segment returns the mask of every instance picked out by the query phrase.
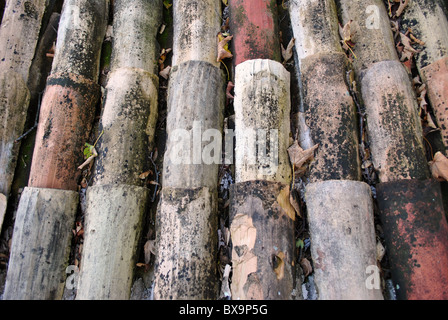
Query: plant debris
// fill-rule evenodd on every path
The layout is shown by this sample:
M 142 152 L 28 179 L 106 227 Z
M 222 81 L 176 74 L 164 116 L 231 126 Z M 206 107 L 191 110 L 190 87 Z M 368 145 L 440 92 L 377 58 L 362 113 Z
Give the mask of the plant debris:
M 221 60 L 234 57 L 233 56 L 228 47 L 228 42 L 232 40 L 233 39 L 233 35 L 224 36 L 224 34 L 220 32 L 219 32 L 217 36 L 218 42 L 218 48 L 217 53 L 218 51 L 217 62 L 223 61 Z
M 287 63 L 292 57 L 293 55 L 293 48 L 295 44 L 295 38 L 291 38 L 290 42 L 288 44 L 286 50 L 283 45 L 284 44 L 281 44 L 281 48 L 283 60 L 283 64 Z
M 314 151 L 318 148 L 317 144 L 310 148 L 306 150 L 302 149 L 299 144 L 297 140 L 294 140 L 293 144 L 287 149 L 289 155 L 290 161 L 294 168 L 301 169 L 305 163 L 309 161 L 314 159 Z
M 448 160 L 439 150 L 434 156 L 434 160 L 429 162 L 431 172 L 433 177 L 438 180 L 441 181 L 448 181 Z
M 169 75 L 171 70 L 171 66 L 169 66 L 165 67 L 163 70 L 162 69 L 159 73 L 160 76 L 167 80 L 169 77 Z
M 353 20 L 350 19 L 343 27 L 340 23 L 339 26 L 339 34 L 342 40 L 340 40 L 343 49 L 347 52 L 349 51 L 353 56 L 355 59 L 357 58 L 352 49 L 355 45 L 354 39 L 353 38 L 356 33 L 351 27 Z M 349 54 L 349 58 L 351 61 L 351 57 Z

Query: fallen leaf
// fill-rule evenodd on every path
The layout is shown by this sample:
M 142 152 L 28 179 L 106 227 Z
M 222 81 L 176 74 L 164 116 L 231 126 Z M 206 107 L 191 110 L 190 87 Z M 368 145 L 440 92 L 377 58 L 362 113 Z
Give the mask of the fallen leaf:
M 227 18 L 226 19 L 221 26 L 221 32 L 222 32 L 227 35 L 228 35 L 227 32 L 228 32 L 230 27 L 229 26 L 229 21 L 230 21 L 229 17 Z
M 284 265 L 285 265 L 284 261 L 285 257 L 284 253 L 280 251 L 278 254 L 273 256 L 274 273 L 275 272 L 277 276 L 278 281 L 279 280 L 283 279 L 284 275 Z
M 229 99 L 233 99 L 234 97 L 231 93 L 231 91 L 234 87 L 235 86 L 232 81 L 229 81 L 227 85 L 226 92 L 226 97 Z
M 406 59 L 411 60 L 416 52 L 417 53 L 421 52 L 421 51 L 414 48 L 413 48 L 411 43 L 412 41 L 407 35 L 400 32 L 399 34 L 400 36 L 400 42 L 404 47 L 401 53 L 400 61 L 404 61 Z
M 417 76 L 412 79 L 412 84 L 415 85 L 420 85 L 422 84 L 419 76 Z
M 352 37 L 353 33 L 351 29 L 351 24 L 353 21 L 354 20 L 350 20 L 342 27 L 341 23 L 340 25 L 339 23 L 339 33 L 341 38 L 344 42 L 353 40 L 352 39 Z
M 164 68 L 164 63 L 166 59 L 168 53 L 172 51 L 172 49 L 171 48 L 165 49 L 166 48 L 162 49 L 161 53 L 160 53 L 158 62 L 160 67 L 160 70 L 163 70 Z
M 292 38 L 287 46 L 286 50 L 283 46 L 283 44 L 281 44 L 282 56 L 284 60 L 284 64 L 285 63 L 289 60 L 290 60 L 293 54 L 293 50 L 292 50 L 295 44 L 295 38 Z
M 155 255 L 155 240 L 149 240 L 145 242 L 144 249 L 145 263 L 148 264 L 149 264 L 151 256 L 151 253 Z
M 300 207 L 298 201 L 296 199 L 295 193 L 293 189 L 290 193 L 290 202 L 293 207 L 295 210 L 296 214 L 300 217 L 302 217 L 300 210 Z
M 153 173 L 151 172 L 153 171 L 149 170 L 145 172 L 144 172 L 139 175 L 139 178 L 143 180 L 147 178 L 148 176 L 149 175 Z
M 401 63 L 406 67 L 406 68 L 409 73 L 411 73 L 412 67 L 412 60 L 409 59 Z
M 385 254 L 385 249 L 383 245 L 382 245 L 380 241 L 378 241 L 376 246 L 377 260 L 378 261 L 380 262 L 384 256 Z
M 87 161 L 86 159 L 85 162 L 78 167 L 78 170 L 81 170 L 86 166 L 92 162 L 94 158 L 98 156 L 98 154 L 95 148 L 91 145 L 87 143 L 85 143 L 86 148 L 84 150 L 84 156 L 87 157 Z
M 394 36 L 394 40 L 398 35 L 399 31 L 399 27 L 398 22 L 394 21 L 390 21 L 391 27 L 392 32 L 393 30 Z
M 227 58 L 231 58 L 234 56 L 233 55 L 228 48 L 228 42 L 233 39 L 233 35 L 224 37 L 222 33 L 220 31 L 217 36 L 218 40 L 218 53 L 217 62 L 221 61 L 223 59 Z
M 277 201 L 280 206 L 290 218 L 294 221 L 295 219 L 295 212 L 296 212 L 295 208 L 291 205 L 290 198 L 290 189 L 289 185 L 287 186 L 281 190 L 277 198 Z
M 167 66 L 167 67 L 160 71 L 159 74 L 161 76 L 165 79 L 168 79 L 170 73 L 171 67 L 172 66 Z
M 345 51 L 349 51 L 352 53 L 355 58 L 357 58 L 352 49 L 355 45 L 353 38 L 356 32 L 352 30 L 351 25 L 352 21 L 354 20 L 350 20 L 342 27 L 341 23 L 340 25 L 339 23 L 339 34 L 342 40 L 340 41 L 342 45 L 342 47 Z
M 89 144 L 90 143 L 85 143 L 85 147 L 83 151 L 84 157 L 84 159 L 87 159 L 92 156 L 94 148 L 94 146 Z
M 448 160 L 439 150 L 434 156 L 434 160 L 429 162 L 431 172 L 433 177 L 438 180 L 441 181 L 448 181 Z
M 87 181 L 85 177 L 83 177 L 80 184 L 82 188 L 86 188 L 88 185 Z
M 300 262 L 300 264 L 304 272 L 304 275 L 305 277 L 312 273 L 313 270 L 310 261 L 306 258 L 302 258 Z
M 374 164 L 369 160 L 365 160 L 365 162 L 364 160 L 361 166 L 362 169 L 364 169 L 368 168 Z
M 111 42 L 114 36 L 114 30 L 112 25 L 108 25 L 106 31 L 104 41 L 106 41 Z
M 431 115 L 430 114 L 426 114 L 426 116 L 424 120 L 426 120 L 426 126 L 432 129 L 439 130 L 439 128 L 437 127 L 432 119 Z
M 317 144 L 310 148 L 306 150 L 303 150 L 299 145 L 297 140 L 295 140 L 291 146 L 287 149 L 289 156 L 291 164 L 292 164 L 297 168 L 301 168 L 308 160 L 312 160 L 314 157 L 314 151 L 318 148 Z

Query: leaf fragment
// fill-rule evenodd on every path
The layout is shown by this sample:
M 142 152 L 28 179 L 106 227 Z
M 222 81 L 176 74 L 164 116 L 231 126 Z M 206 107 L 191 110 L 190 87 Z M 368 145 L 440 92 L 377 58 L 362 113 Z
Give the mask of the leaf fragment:
M 296 196 L 295 190 L 292 190 L 290 193 L 290 202 L 293 207 L 295 210 L 296 214 L 300 217 L 302 217 L 299 204 L 297 200 L 295 194 Z
M 352 49 L 355 45 L 354 39 L 353 38 L 356 32 L 355 32 L 351 26 L 353 20 L 349 20 L 343 27 L 340 23 L 339 26 L 339 34 L 342 40 L 340 41 L 342 45 L 342 48 L 346 51 L 350 51 L 353 55 L 356 59 L 357 58 Z
M 95 148 L 94 149 L 94 145 L 91 145 L 87 143 L 85 143 L 85 147 L 83 153 L 84 153 L 84 157 L 87 158 L 84 163 L 79 166 L 78 169 L 78 170 L 82 170 L 84 167 L 91 163 L 96 156 L 98 156 L 98 154 Z
M 151 253 L 155 255 L 155 240 L 147 240 L 144 246 L 144 252 L 145 260 L 145 264 L 149 264 L 151 256 Z
M 343 27 L 340 23 L 339 26 L 339 32 L 340 36 L 344 42 L 351 41 L 352 41 L 352 37 L 354 34 L 351 29 L 351 24 L 353 21 L 354 20 L 349 20 Z
M 139 175 L 139 178 L 143 180 L 147 178 L 151 173 L 152 175 L 152 171 L 151 170 L 147 170 L 149 171 L 144 172 Z
M 281 46 L 282 56 L 283 58 L 285 63 L 290 60 L 293 54 L 293 48 L 295 44 L 295 38 L 291 38 L 290 42 L 288 44 L 286 50 L 283 45 L 282 43 Z
M 302 149 L 299 144 L 297 140 L 295 140 L 291 146 L 287 149 L 289 156 L 291 164 L 293 164 L 295 168 L 300 168 L 308 161 L 314 159 L 314 151 L 318 148 L 318 144 L 317 144 L 310 148 L 306 150 Z
M 167 57 L 167 54 L 173 50 L 170 48 L 166 48 L 168 49 L 163 48 L 159 56 L 158 62 L 159 64 L 160 70 L 163 70 L 164 68 L 164 63 Z
M 433 177 L 438 180 L 441 181 L 448 181 L 448 160 L 439 150 L 434 156 L 434 160 L 429 162 L 431 172 Z
M 304 274 L 305 277 L 312 273 L 313 269 L 310 262 L 307 258 L 302 258 L 300 262 L 300 264 L 303 270 Z
M 285 262 L 284 264 L 285 255 L 284 253 L 280 251 L 278 254 L 273 256 L 274 273 L 275 272 L 277 276 L 278 281 L 279 280 L 283 279 L 284 275 L 284 270 Z
M 293 206 L 290 201 L 290 189 L 289 185 L 288 185 L 280 191 L 279 195 L 277 197 L 277 202 L 280 206 L 285 212 L 288 216 L 290 218 L 294 221 L 295 220 L 295 216 L 296 210 Z
M 94 146 L 89 144 L 90 143 L 85 143 L 85 147 L 83 151 L 84 157 L 86 159 L 88 159 L 93 154 Z
M 217 36 L 218 42 L 218 50 L 217 62 L 219 62 L 224 59 L 233 57 L 233 55 L 228 48 L 228 42 L 232 40 L 233 39 L 233 35 L 229 36 L 224 36 L 220 31 Z
M 231 93 L 231 91 L 235 86 L 232 81 L 230 81 L 227 83 L 226 92 L 226 97 L 229 99 L 234 99 L 234 97 Z
M 381 262 L 385 254 L 385 249 L 381 242 L 379 241 L 378 240 L 376 247 L 376 249 L 377 261 Z
M 162 70 L 159 73 L 159 75 L 165 79 L 168 79 L 170 73 L 171 67 L 172 66 L 168 66 L 166 67 Z

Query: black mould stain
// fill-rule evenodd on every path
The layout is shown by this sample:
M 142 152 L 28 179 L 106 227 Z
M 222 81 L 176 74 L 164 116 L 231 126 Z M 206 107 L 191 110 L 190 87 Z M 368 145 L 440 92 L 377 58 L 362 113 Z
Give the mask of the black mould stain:
M 43 139 L 44 140 L 48 139 L 51 134 L 52 130 L 53 127 L 51 113 L 49 117 L 45 127 Z
M 24 14 L 21 14 L 20 18 L 23 19 L 33 19 L 37 20 L 38 18 L 38 13 L 35 7 L 32 2 L 33 1 L 25 1 L 24 4 Z

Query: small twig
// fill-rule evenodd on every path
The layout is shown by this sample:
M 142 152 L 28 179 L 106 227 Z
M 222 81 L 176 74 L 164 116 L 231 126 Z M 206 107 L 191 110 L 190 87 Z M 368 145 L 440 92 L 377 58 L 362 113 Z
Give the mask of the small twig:
M 82 164 L 77 168 L 80 170 L 81 170 L 86 166 L 92 162 L 94 158 L 98 156 L 98 154 L 96 150 L 95 149 L 95 148 L 90 149 L 92 150 L 92 155 Z
M 344 40 L 344 42 L 347 46 L 349 50 L 350 50 L 356 60 L 357 58 L 357 57 L 353 51 L 351 45 Z
M 434 155 L 432 146 L 428 139 L 424 136 L 423 137 L 424 141 L 427 143 L 430 149 L 430 153 L 432 160 L 433 162 L 434 160 Z
M 222 58 L 220 61 L 224 66 L 226 68 L 227 74 L 227 81 L 230 81 L 230 76 L 229 71 L 226 65 L 222 60 Z
M 95 147 L 97 143 L 103 134 L 104 132 L 104 131 L 103 129 L 101 133 L 95 142 L 93 146 L 94 147 Z

